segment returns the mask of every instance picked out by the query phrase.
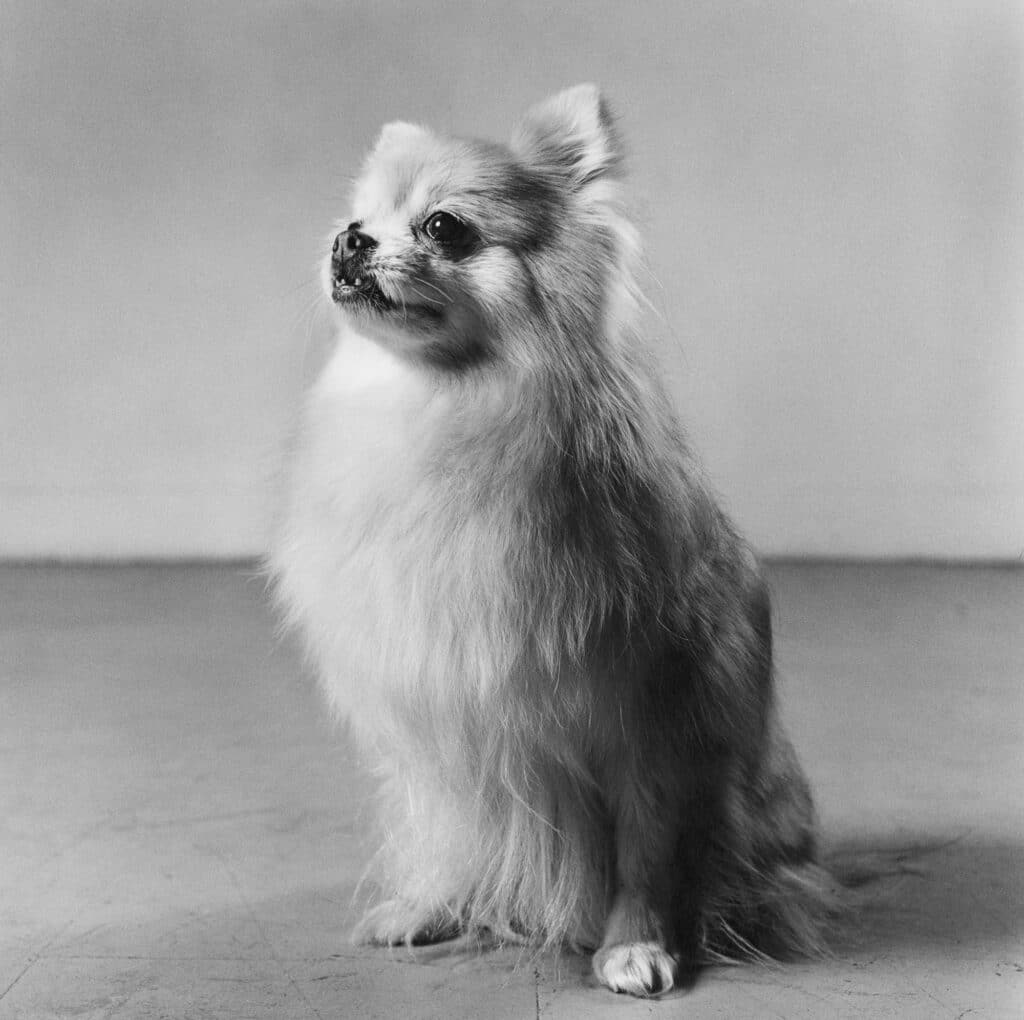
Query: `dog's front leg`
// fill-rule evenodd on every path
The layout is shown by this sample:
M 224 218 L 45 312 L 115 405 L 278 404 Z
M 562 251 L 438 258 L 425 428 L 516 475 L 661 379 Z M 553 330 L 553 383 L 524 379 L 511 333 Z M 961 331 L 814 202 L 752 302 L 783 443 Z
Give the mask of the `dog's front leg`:
M 680 755 L 675 747 L 662 763 L 647 759 L 624 772 L 614 800 L 616 860 L 616 891 L 601 945 L 592 960 L 596 978 L 613 990 L 640 996 L 655 996 L 694 979 L 702 937 L 702 911 L 707 889 L 712 830 L 719 823 L 722 770 L 716 756 L 703 752 Z

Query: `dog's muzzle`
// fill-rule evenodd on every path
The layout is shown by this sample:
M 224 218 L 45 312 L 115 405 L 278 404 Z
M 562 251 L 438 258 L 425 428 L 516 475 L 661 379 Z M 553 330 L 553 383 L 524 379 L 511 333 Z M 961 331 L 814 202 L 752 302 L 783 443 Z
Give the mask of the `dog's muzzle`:
M 360 288 L 371 283 L 371 273 L 367 265 L 369 255 L 377 245 L 377 241 L 352 225 L 345 231 L 337 235 L 332 248 L 331 265 L 332 277 L 336 288 L 340 285 L 348 287 Z

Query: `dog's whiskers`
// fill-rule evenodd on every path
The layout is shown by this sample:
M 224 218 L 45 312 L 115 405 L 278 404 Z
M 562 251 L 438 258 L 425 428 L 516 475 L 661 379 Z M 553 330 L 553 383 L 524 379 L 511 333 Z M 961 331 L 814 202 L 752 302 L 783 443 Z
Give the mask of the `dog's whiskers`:
M 444 302 L 443 302 L 424 293 L 417 287 L 413 284 L 410 284 L 410 289 L 425 303 L 439 308 L 444 307 Z
M 437 304 L 450 303 L 451 297 L 448 293 L 438 286 L 420 277 L 410 278 L 410 283 L 417 292 L 427 300 L 426 296 L 418 290 L 416 285 L 427 287 L 439 294 L 442 300 L 434 299 Z

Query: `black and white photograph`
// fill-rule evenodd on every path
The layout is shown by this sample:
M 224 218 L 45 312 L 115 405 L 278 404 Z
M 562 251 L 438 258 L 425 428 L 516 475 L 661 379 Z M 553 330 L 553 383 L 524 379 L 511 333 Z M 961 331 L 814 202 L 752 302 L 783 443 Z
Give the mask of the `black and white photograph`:
M 641 1017 L 1007 1019 L 1024 1016 L 1024 6 L 1017 0 L 654 0 L 643 4 L 368 0 L 3 0 L 0 24 L 0 1020 L 580 1020 Z

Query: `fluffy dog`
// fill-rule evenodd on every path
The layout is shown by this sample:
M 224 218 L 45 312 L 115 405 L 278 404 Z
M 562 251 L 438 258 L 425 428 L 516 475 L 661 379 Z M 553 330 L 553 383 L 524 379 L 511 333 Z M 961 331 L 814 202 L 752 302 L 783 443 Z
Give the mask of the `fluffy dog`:
M 308 398 L 271 565 L 284 611 L 304 636 L 328 698 L 382 778 L 382 847 L 374 862 L 383 897 L 358 926 L 360 940 L 413 944 L 486 929 L 501 937 L 592 949 L 595 976 L 611 989 L 647 996 L 689 981 L 701 959 L 817 948 L 830 880 L 815 862 L 815 820 L 807 784 L 776 717 L 769 599 L 755 560 L 707 489 L 679 431 L 638 328 L 639 239 L 624 210 L 620 142 L 598 89 L 585 84 L 554 96 L 528 112 L 510 145 L 448 139 L 407 123 L 388 124 L 372 152 L 324 264 L 324 286 L 338 313 L 338 346 Z

